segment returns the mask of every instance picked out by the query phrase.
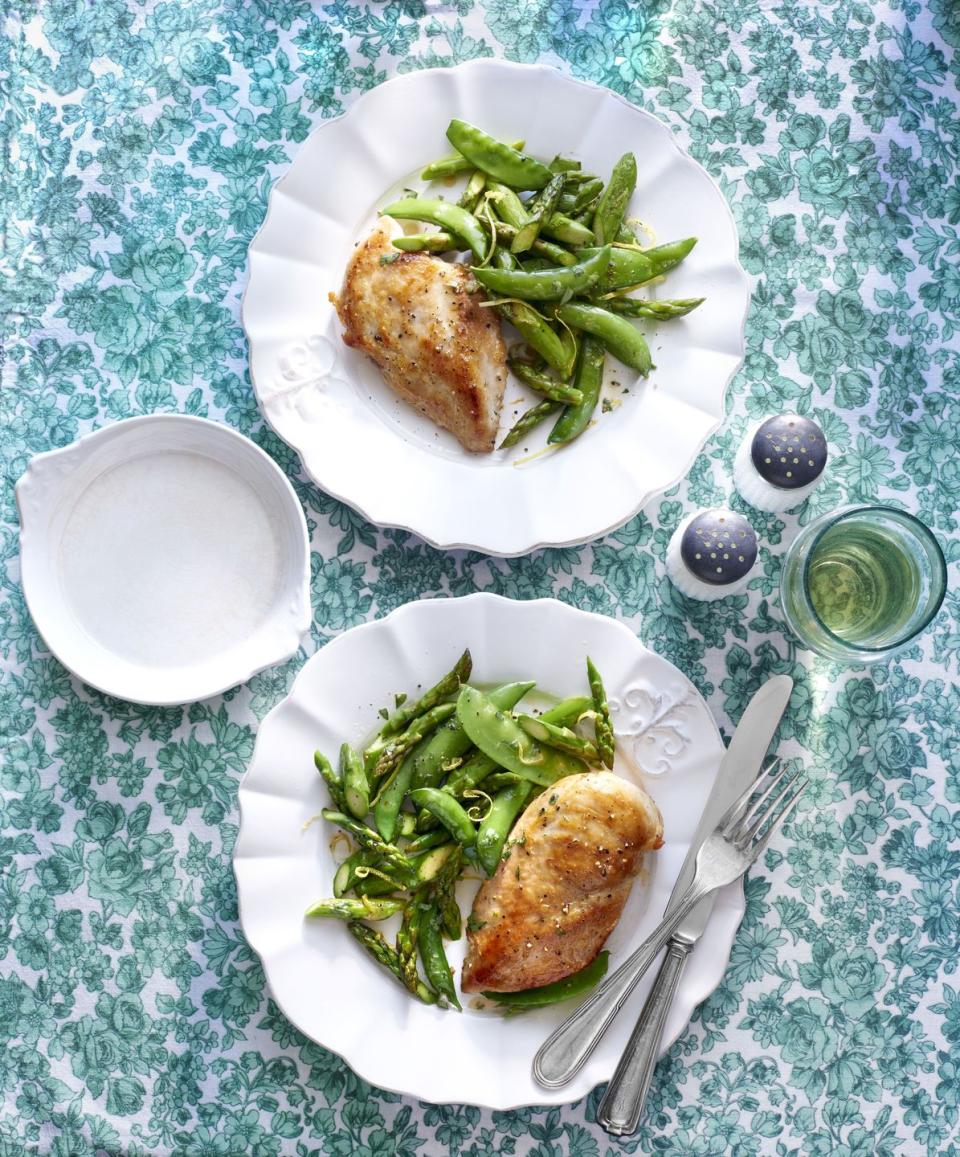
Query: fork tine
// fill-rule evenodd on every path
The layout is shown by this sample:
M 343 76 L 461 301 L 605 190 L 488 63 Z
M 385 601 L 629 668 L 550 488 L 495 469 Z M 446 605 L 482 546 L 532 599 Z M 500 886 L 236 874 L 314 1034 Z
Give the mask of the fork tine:
M 768 845 L 773 836 L 795 809 L 801 796 L 810 784 L 810 780 L 803 775 L 802 782 L 793 781 L 793 788 L 779 814 L 773 816 L 765 833 L 750 846 L 746 851 L 751 863 L 755 862 Z
M 722 817 L 718 824 L 718 828 L 727 836 L 741 821 L 744 813 L 748 807 L 758 785 L 766 775 L 773 775 L 776 779 L 780 774 L 780 759 L 774 756 L 761 769 L 756 778 L 744 793 L 736 800 Z
M 732 838 L 738 843 L 749 843 L 756 835 L 782 802 L 788 792 L 804 774 L 800 768 L 796 771 L 784 771 L 763 792 L 740 822 L 737 830 Z

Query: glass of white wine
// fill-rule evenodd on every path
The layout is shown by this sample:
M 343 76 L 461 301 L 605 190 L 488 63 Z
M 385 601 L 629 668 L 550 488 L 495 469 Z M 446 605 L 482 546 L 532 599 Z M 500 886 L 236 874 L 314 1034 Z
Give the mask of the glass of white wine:
M 867 505 L 850 507 L 822 516 L 803 529 L 789 549 L 784 560 L 781 583 L 781 605 L 790 627 L 801 642 L 820 654 L 839 662 L 870 663 L 884 660 L 922 633 L 939 611 L 946 592 L 946 565 L 942 549 L 933 534 L 916 517 L 895 508 Z

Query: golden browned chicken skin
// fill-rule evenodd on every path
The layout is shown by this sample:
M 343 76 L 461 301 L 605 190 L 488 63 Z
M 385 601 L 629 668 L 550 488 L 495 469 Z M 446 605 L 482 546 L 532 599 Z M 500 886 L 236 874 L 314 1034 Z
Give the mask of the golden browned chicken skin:
M 452 434 L 471 452 L 491 452 L 494 448 L 507 374 L 505 349 L 497 317 L 479 305 L 483 298 L 466 268 L 423 253 L 400 253 L 390 241 L 402 231 L 394 221 L 382 217 L 366 239 L 357 245 L 349 263 L 337 305 L 346 343 L 366 353 L 379 367 L 387 384 L 399 395 Z
M 603 770 L 566 777 L 535 799 L 517 822 L 496 873 L 479 890 L 468 926 L 468 952 L 463 966 L 461 986 L 464 992 L 482 991 L 510 992 L 547 985 L 582 969 L 594 959 L 620 917 L 645 851 L 663 845 L 662 817 L 655 803 L 641 787 Z

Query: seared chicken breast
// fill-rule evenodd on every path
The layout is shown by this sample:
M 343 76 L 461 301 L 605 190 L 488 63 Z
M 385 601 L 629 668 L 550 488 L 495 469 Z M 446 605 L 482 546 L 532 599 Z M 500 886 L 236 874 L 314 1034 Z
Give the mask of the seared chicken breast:
M 582 969 L 594 959 L 620 917 L 645 851 L 663 844 L 662 817 L 653 800 L 641 787 L 607 771 L 568 776 L 535 798 L 517 822 L 496 873 L 479 889 L 468 925 L 468 950 L 462 972 L 461 988 L 466 992 L 485 990 L 509 992 L 547 985 Z
M 403 231 L 394 221 L 382 217 L 367 238 L 357 245 L 349 263 L 337 305 L 346 343 L 366 353 L 379 367 L 389 387 L 454 436 L 469 452 L 493 451 L 507 376 L 505 349 L 498 320 L 491 310 L 479 307 L 484 295 L 476 289 L 468 269 L 424 253 L 401 253 L 390 242 Z

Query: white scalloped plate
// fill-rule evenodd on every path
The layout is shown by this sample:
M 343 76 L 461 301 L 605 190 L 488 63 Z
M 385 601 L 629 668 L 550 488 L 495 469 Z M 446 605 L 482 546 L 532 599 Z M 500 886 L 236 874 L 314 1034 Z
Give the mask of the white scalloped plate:
M 258 445 L 222 424 L 186 415 L 150 415 L 113 423 L 64 448 L 34 457 L 17 485 L 23 590 L 35 624 L 53 653 L 83 681 L 111 695 L 145 704 L 176 704 L 208 698 L 295 654 L 310 621 L 308 533 L 303 511 L 287 478 Z
M 289 695 L 262 723 L 250 767 L 239 788 L 241 823 L 234 859 L 244 934 L 261 957 L 272 994 L 289 1019 L 308 1036 L 342 1056 L 359 1075 L 378 1086 L 433 1102 L 473 1103 L 495 1109 L 574 1101 L 610 1077 L 654 976 L 649 974 L 582 1072 L 566 1089 L 547 1093 L 532 1081 L 531 1064 L 535 1050 L 571 1008 L 570 1003 L 511 1018 L 470 1007 L 478 998 L 465 999 L 463 1015 L 420 1005 L 365 955 L 339 922 L 302 919 L 309 902 L 330 894 L 335 865 L 330 845 L 333 830 L 322 821 L 304 827 L 329 801 L 311 760 L 315 748 L 335 753 L 343 739 L 360 744 L 376 724 L 376 711 L 398 692 L 433 680 L 467 644 L 473 653 L 475 678 L 483 683 L 536 678 L 539 687 L 563 696 L 585 690 L 584 656 L 589 652 L 605 676 L 618 736 L 617 771 L 644 784 L 665 816 L 665 846 L 647 859 L 621 920 L 608 941 L 612 969 L 622 961 L 658 923 L 724 752 L 720 737 L 704 700 L 679 670 L 644 647 L 624 625 L 553 600 L 517 602 L 484 593 L 463 598 L 410 603 L 379 621 L 353 629 L 327 645 L 304 666 Z M 712 918 L 685 971 L 667 1025 L 664 1049 L 681 1033 L 696 1006 L 719 984 L 745 907 L 740 883 L 719 892 Z M 464 883 L 457 897 L 467 913 L 477 884 Z M 449 953 L 459 977 L 464 941 Z
M 408 528 L 439 548 L 467 547 L 502 556 L 519 555 L 543 546 L 584 543 L 624 524 L 653 496 L 677 482 L 722 419 L 725 388 L 744 357 L 743 329 L 750 295 L 747 277 L 739 265 L 736 227 L 723 196 L 705 170 L 685 153 L 664 123 L 608 91 L 569 78 L 549 68 L 480 60 L 449 69 L 428 70 L 400 76 L 360 97 L 344 116 L 315 129 L 271 193 L 266 220 L 250 247 L 250 273 L 242 311 L 256 396 L 268 423 L 299 453 L 312 480 L 377 524 Z M 685 319 L 646 327 L 657 368 L 646 382 L 608 358 L 608 387 L 623 402 L 568 448 L 542 454 L 549 423 L 514 450 L 475 456 L 392 394 L 369 359 L 345 346 L 329 295 L 338 290 L 352 246 L 374 222 L 376 209 L 401 185 L 420 185 L 416 174 L 428 160 L 447 151 L 445 125 L 456 115 L 504 138 L 526 138 L 528 150 L 539 156 L 574 155 L 590 170 L 606 175 L 628 147 L 639 157 L 639 182 L 629 212 L 648 222 L 660 242 L 697 234 L 700 243 L 659 291 L 672 297 L 706 296 L 706 303 Z M 505 397 L 503 430 L 532 402 L 533 396 L 511 378 Z

